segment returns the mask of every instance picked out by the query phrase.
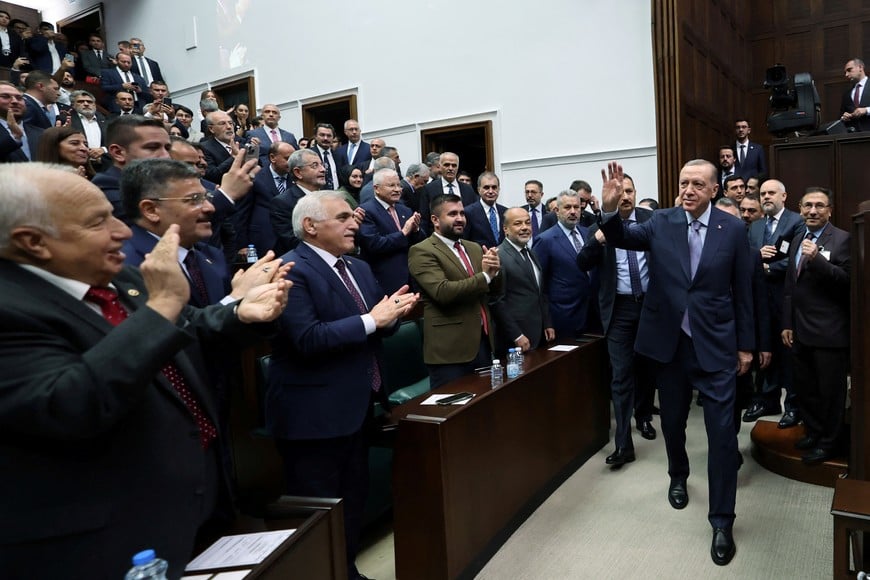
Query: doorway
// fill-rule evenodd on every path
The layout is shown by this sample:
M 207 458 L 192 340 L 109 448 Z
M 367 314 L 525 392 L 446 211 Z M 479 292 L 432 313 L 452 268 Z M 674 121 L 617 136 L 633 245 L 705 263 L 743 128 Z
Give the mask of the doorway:
M 97 33 L 105 40 L 106 36 L 103 27 L 103 5 L 100 3 L 80 12 L 57 22 L 57 30 L 65 35 L 68 40 L 68 52 L 73 52 L 79 43 L 83 43 L 87 45 L 90 33 Z M 114 47 L 105 46 L 106 50 L 112 53 Z
M 485 171 L 493 171 L 494 165 L 492 138 L 492 121 L 487 121 L 440 127 L 421 131 L 421 159 L 425 159 L 427 154 L 431 152 L 443 153 L 448 151 L 457 154 L 460 160 L 459 169 L 470 174 L 476 190 L 477 177 Z
M 250 112 L 250 117 L 253 118 L 257 113 L 257 108 L 254 89 L 254 78 L 253 75 L 225 83 L 214 84 L 211 89 L 217 98 L 220 110 L 227 110 L 240 104 L 246 104 Z
M 334 127 L 336 136 L 340 137 L 343 144 L 347 142 L 343 129 L 344 122 L 350 119 L 357 119 L 357 111 L 356 94 L 302 105 L 303 135 L 309 139 L 313 137 L 315 126 L 319 123 L 329 123 Z

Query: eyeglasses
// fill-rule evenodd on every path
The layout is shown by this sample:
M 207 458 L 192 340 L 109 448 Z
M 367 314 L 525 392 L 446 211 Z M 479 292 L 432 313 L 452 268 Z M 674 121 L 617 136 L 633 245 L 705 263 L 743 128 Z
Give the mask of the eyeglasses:
M 315 162 L 313 162 L 305 165 L 303 166 L 313 169 L 317 169 L 322 168 L 325 166 L 319 161 Z
M 214 198 L 214 194 L 210 192 L 202 192 L 204 193 L 199 193 L 188 196 L 178 197 L 148 198 L 157 201 L 171 201 L 176 200 L 186 204 L 188 204 L 195 208 L 201 208 L 207 200 L 210 204 Z
M 830 207 L 829 204 L 821 203 L 823 202 L 813 203 L 808 202 L 801 204 L 801 208 L 806 210 L 815 209 L 820 210 L 825 208 Z

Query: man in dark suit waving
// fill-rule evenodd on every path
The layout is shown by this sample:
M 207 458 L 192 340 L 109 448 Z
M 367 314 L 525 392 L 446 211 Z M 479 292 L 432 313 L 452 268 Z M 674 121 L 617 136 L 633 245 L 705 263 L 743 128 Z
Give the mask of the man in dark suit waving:
M 503 224 L 505 239 L 498 247 L 501 264 L 500 274 L 504 277 L 502 293 L 491 303 L 491 309 L 496 319 L 498 332 L 497 351 L 503 353 L 508 348 L 517 347 L 525 351 L 535 349 L 543 343 L 555 339 L 555 332 L 552 326 L 547 298 L 542 286 L 541 267 L 536 256 L 528 247 L 532 237 L 532 226 L 529 214 L 524 208 L 510 208 L 504 214 Z
M 269 321 L 280 315 L 287 297 L 286 268 L 275 268 L 276 281 L 259 287 L 234 304 L 198 309 L 186 306 L 189 287 L 177 263 L 178 228 L 173 225 L 139 269 L 125 267 L 121 245 L 131 234 L 99 189 L 75 174 L 34 163 L 0 168 L 0 203 L 4 207 L 3 238 L 0 242 L 0 350 L 4 371 L 0 377 L 0 422 L 6 435 L 0 443 L 4 525 L 0 534 L 0 560 L 5 578 L 120 578 L 130 566 L 130 556 L 148 545 L 169 562 L 169 578 L 179 578 L 192 553 L 198 528 L 228 496 L 227 475 L 219 460 L 222 443 L 216 431 L 216 404 L 203 367 L 201 341 L 211 344 L 232 342 L 237 349 L 260 337 L 248 323 Z
M 403 287 L 387 299 L 365 262 L 344 255 L 354 249 L 354 236 L 358 228 L 353 212 L 341 193 L 326 191 L 310 194 L 299 200 L 293 211 L 293 222 L 300 245 L 282 257 L 285 262 L 296 262 L 290 276 L 294 284 L 293 298 L 280 320 L 281 330 L 274 342 L 266 398 L 266 422 L 285 464 L 287 492 L 291 495 L 340 498 L 344 499 L 344 512 L 348 578 L 361 578 L 354 563 L 368 484 L 367 450 L 364 439 L 364 425 L 370 418 L 371 403 L 381 393 L 381 372 L 380 367 L 381 337 L 395 331 L 398 319 L 409 312 L 418 297 Z
M 668 458 L 670 480 L 668 499 L 674 509 L 682 509 L 689 503 L 686 483 L 689 472 L 685 430 L 693 387 L 705 396 L 703 409 L 708 436 L 709 521 L 714 530 L 710 556 L 717 565 L 728 565 L 736 551 L 732 533 L 736 495 L 738 454 L 734 415 L 737 373 L 747 372 L 755 345 L 751 283 L 752 269 L 744 222 L 712 206 L 711 201 L 718 190 L 716 167 L 704 160 L 692 160 L 682 168 L 678 185 L 682 206 L 656 212 L 646 222 L 630 227 L 616 216 L 623 183 L 622 166 L 612 162 L 604 172 L 604 211 L 609 214 L 600 225 L 607 243 L 625 249 L 651 252 L 649 289 L 645 296 L 634 350 L 659 363 L 658 384 L 667 386 L 659 392 L 662 424 Z

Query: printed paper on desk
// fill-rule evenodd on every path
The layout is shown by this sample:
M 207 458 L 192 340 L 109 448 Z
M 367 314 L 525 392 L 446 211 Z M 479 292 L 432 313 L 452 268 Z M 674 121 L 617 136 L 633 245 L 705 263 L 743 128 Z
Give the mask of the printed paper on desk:
M 283 542 L 294 533 L 296 529 L 288 529 L 256 533 L 226 536 L 219 539 L 186 566 L 185 571 L 192 571 L 241 566 L 252 566 L 260 563 L 267 557 Z
M 442 399 L 453 396 L 455 393 L 453 394 L 434 394 L 429 397 L 420 404 L 424 405 L 437 405 L 437 402 Z M 450 404 L 453 405 L 463 405 L 467 403 L 473 399 L 473 396 Z
M 551 351 L 564 352 L 571 351 L 579 347 L 576 345 L 556 345 L 547 349 Z

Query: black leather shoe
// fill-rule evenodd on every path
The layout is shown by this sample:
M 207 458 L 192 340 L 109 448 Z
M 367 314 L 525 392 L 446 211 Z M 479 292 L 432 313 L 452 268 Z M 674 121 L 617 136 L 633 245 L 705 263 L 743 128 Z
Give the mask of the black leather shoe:
M 714 528 L 711 550 L 711 556 L 713 561 L 716 565 L 723 566 L 729 564 L 736 552 L 736 546 L 734 542 L 730 528 Z
M 818 442 L 818 438 L 813 435 L 805 435 L 794 444 L 795 448 L 801 450 L 809 450 L 815 448 Z
M 644 439 L 651 440 L 655 440 L 657 435 L 656 429 L 652 426 L 651 421 L 647 420 L 637 422 L 637 428 Z
M 633 449 L 621 448 L 617 447 L 614 453 L 606 457 L 606 464 L 611 465 L 613 469 L 617 469 L 628 463 L 635 461 L 635 453 Z
M 792 410 L 787 410 L 783 415 L 778 424 L 778 429 L 784 429 L 794 427 L 799 424 L 799 419 L 796 412 Z
M 833 457 L 832 451 L 827 449 L 816 447 L 808 452 L 808 453 L 802 456 L 801 460 L 806 465 L 815 465 L 823 462 Z
M 742 422 L 753 422 L 763 416 L 774 415 L 779 415 L 782 411 L 778 404 L 776 408 L 768 406 L 761 402 L 754 402 L 745 412 L 742 417 Z
M 689 501 L 685 480 L 672 480 L 669 487 L 668 496 L 668 501 L 673 508 L 680 510 L 685 508 Z

